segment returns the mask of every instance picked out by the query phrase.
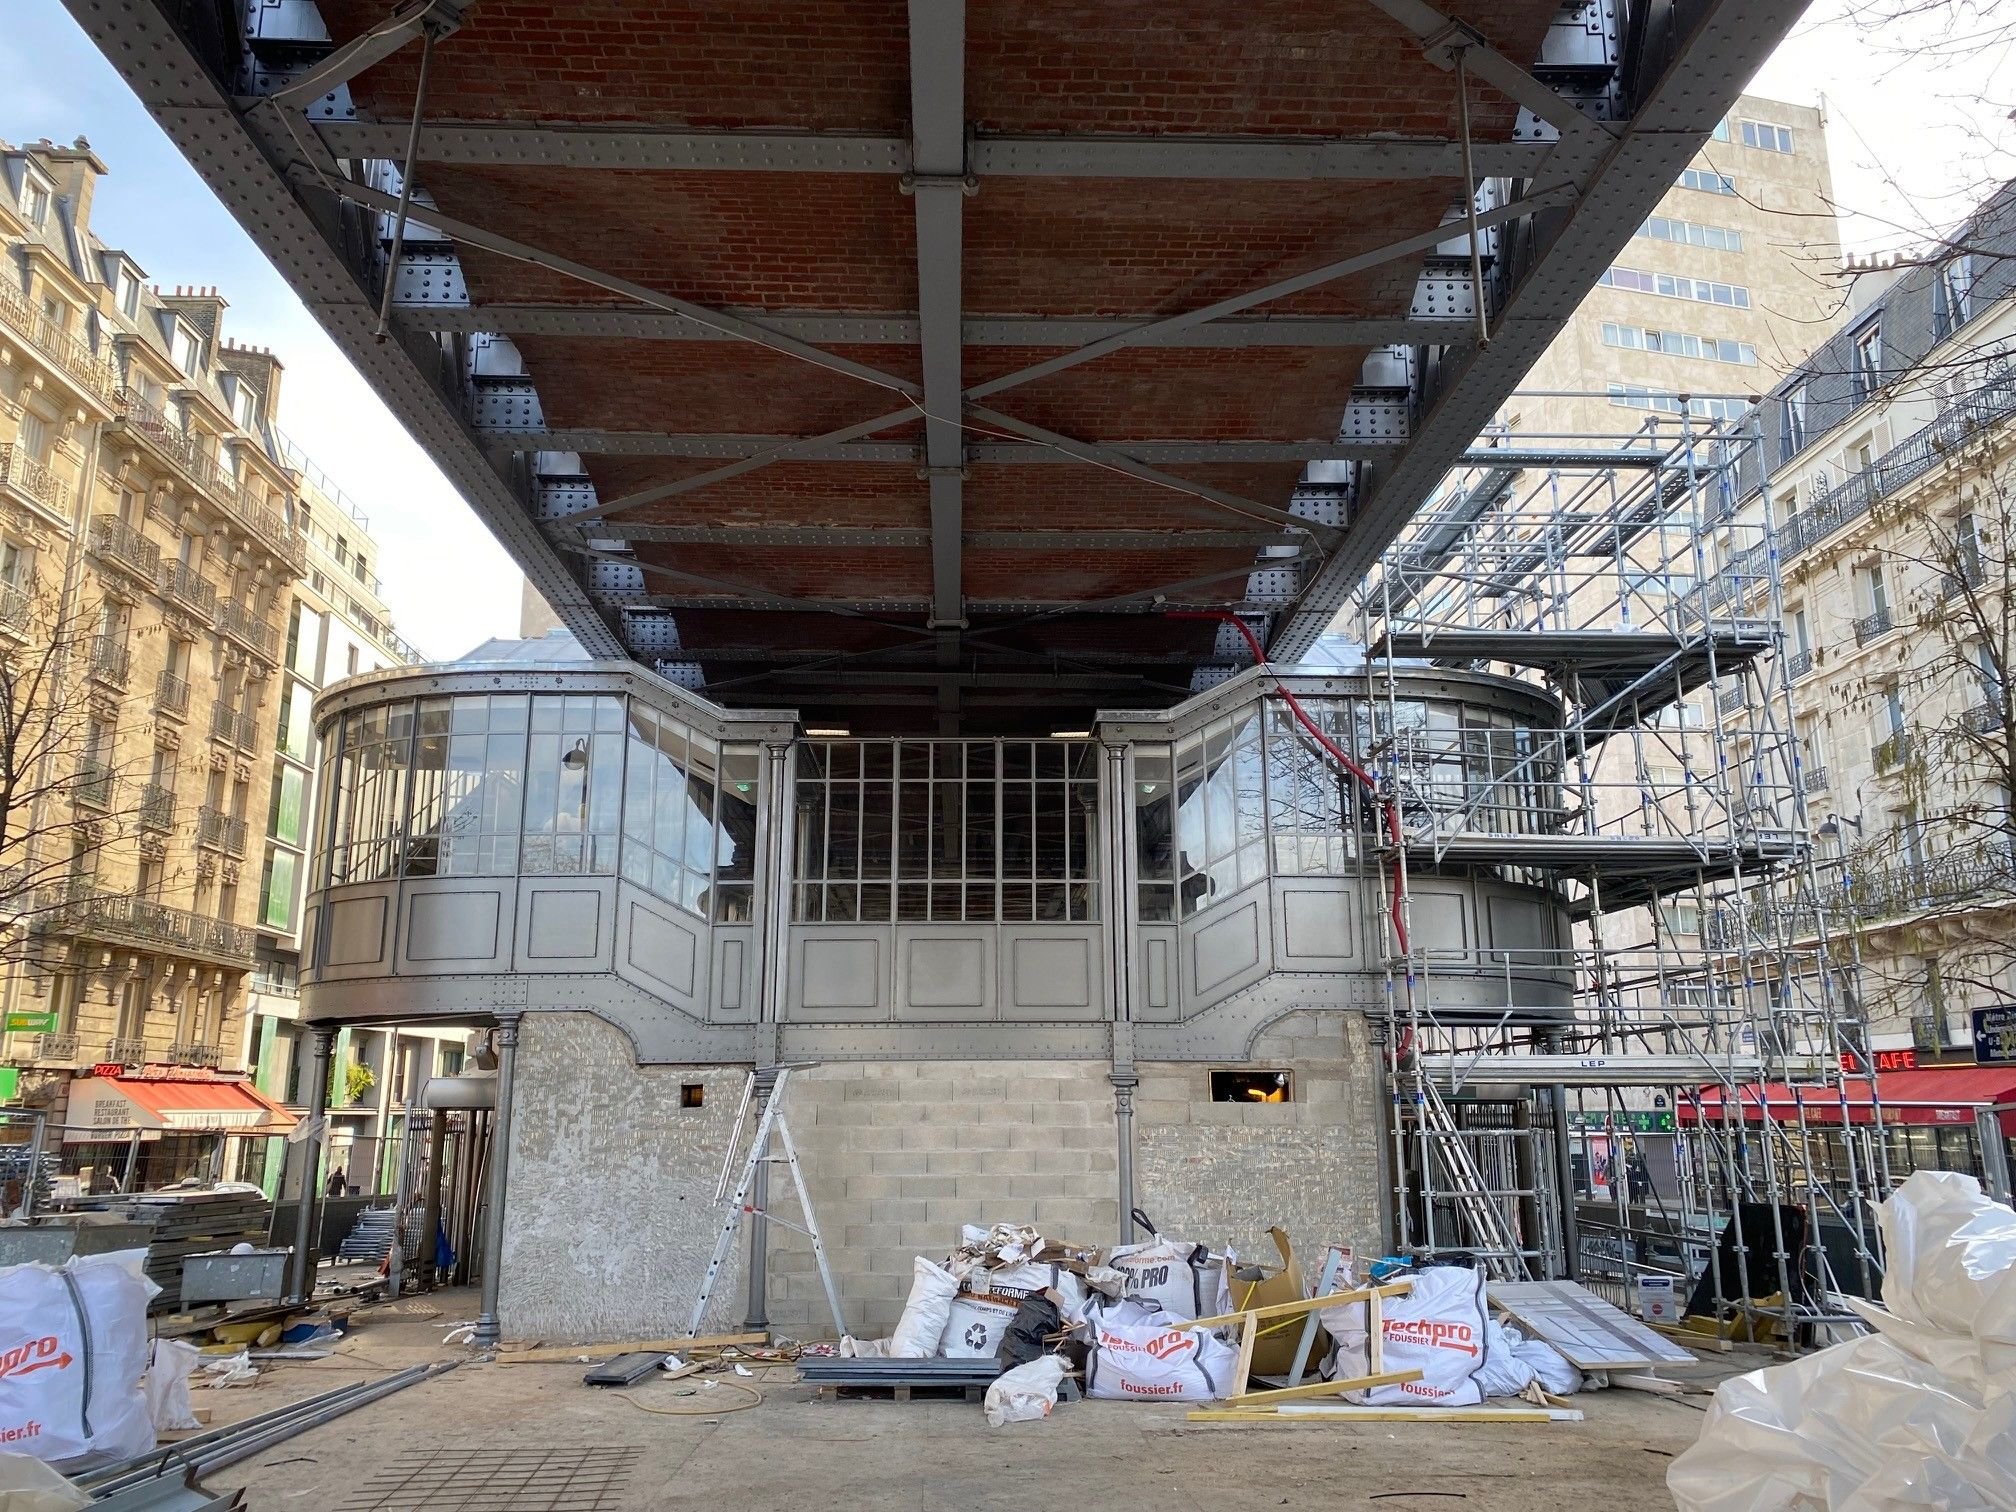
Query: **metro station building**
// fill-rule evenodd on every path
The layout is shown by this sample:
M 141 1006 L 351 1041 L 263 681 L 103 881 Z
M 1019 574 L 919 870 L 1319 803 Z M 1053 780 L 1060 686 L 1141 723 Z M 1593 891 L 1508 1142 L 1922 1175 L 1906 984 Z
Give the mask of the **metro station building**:
M 450 1022 L 497 1031 L 487 1335 L 633 1338 L 681 1329 L 720 1219 L 709 1200 L 748 1073 L 794 1065 L 789 1113 L 853 1333 L 887 1332 L 919 1255 L 945 1251 L 962 1223 L 1023 1222 L 1090 1243 L 1122 1238 L 1137 1207 L 1170 1234 L 1265 1255 L 1267 1227 L 1375 1253 L 1391 1242 L 1395 1201 L 1385 1062 L 1395 994 L 1432 972 L 1444 1011 L 1549 1037 L 1572 1009 L 1566 873 L 1623 852 L 1562 845 L 1561 702 L 1540 680 L 1335 649 L 1330 623 L 1712 131 L 1802 8 L 1790 0 L 1306 4 L 968 7 L 953 0 L 706 5 L 642 28 L 621 4 L 303 3 L 247 8 L 72 2 L 75 13 L 511 552 L 592 660 L 397 669 L 333 685 L 315 706 L 325 772 L 303 928 L 301 1019 L 323 1044 L 346 1022 Z M 791 1331 L 825 1327 L 810 1254 L 780 1231 L 715 1308 Z M 1452 806 L 1427 855 L 1393 843 L 1392 799 L 1366 797 L 1403 730 L 1438 751 L 1423 781 L 1495 798 Z M 1636 860 L 1607 878 L 1616 899 L 1653 885 Z

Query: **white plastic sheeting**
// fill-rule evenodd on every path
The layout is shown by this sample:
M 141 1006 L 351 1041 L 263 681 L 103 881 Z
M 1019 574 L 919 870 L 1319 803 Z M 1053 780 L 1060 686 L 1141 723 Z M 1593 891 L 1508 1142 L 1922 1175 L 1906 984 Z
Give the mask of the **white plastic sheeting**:
M 1985 1199 L 1973 1177 L 1919 1171 L 1883 1207 L 1880 1220 L 1886 1246 L 1885 1310 L 1857 1306 L 1877 1332 L 1783 1365 L 1737 1377 L 1719 1387 L 1698 1440 L 1669 1467 L 1668 1486 L 1684 1512 L 2016 1512 L 2016 1211 Z
M 1005 1372 L 986 1388 L 984 1411 L 990 1425 L 999 1427 L 1008 1423 L 1033 1420 L 1048 1416 L 1056 1404 L 1060 1383 L 1068 1367 L 1063 1359 L 1055 1355 L 1047 1355 Z

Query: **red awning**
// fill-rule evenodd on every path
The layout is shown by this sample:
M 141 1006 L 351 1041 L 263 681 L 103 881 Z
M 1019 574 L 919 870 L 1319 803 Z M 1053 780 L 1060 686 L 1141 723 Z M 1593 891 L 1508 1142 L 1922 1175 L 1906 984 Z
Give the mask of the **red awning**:
M 1971 1126 L 1977 1106 L 2016 1105 L 2016 1067 L 1961 1067 L 1878 1072 L 1875 1083 L 1885 1125 L 1932 1126 Z M 1802 1106 L 1805 1123 L 1816 1125 L 1841 1124 L 1844 1094 L 1849 1122 L 1862 1125 L 1872 1121 L 1870 1084 L 1866 1078 L 1846 1078 L 1842 1090 L 1751 1083 L 1736 1089 L 1736 1106 L 1744 1122 L 1762 1122 L 1767 1106 L 1774 1121 L 1797 1122 Z M 1714 1083 L 1698 1089 L 1698 1104 L 1684 1097 L 1675 1113 L 1681 1126 L 1722 1119 L 1724 1087 Z M 2004 1134 L 2016 1135 L 2016 1106 L 2000 1114 Z
M 68 1142 L 87 1141 L 100 1134 L 121 1137 L 136 1129 L 151 1135 L 152 1131 L 220 1132 L 230 1130 L 273 1134 L 284 1133 L 297 1122 L 297 1117 L 242 1078 L 191 1075 L 150 1076 L 144 1075 L 81 1079 L 71 1084 L 65 1138 Z

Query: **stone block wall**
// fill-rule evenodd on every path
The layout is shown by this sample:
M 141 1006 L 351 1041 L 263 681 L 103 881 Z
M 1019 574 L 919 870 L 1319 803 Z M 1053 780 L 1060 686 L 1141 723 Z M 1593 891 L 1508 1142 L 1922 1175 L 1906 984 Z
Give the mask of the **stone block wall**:
M 886 1337 L 899 1318 L 919 1254 L 940 1261 L 957 1243 L 961 1224 L 1028 1223 L 1058 1237 L 1093 1244 L 1111 1243 L 1119 1231 L 1117 1131 L 1106 1062 L 889 1062 L 826 1065 L 794 1074 L 789 1115 L 850 1332 L 861 1337 Z M 768 1313 L 777 1330 L 798 1337 L 829 1337 L 832 1326 L 810 1246 L 800 1236 L 772 1227 Z
M 1279 1104 L 1214 1103 L 1210 1099 L 1210 1065 L 1142 1063 L 1135 1101 L 1135 1182 L 1137 1202 L 1163 1232 L 1182 1240 L 1231 1247 L 1243 1256 L 1272 1261 L 1276 1249 L 1265 1231 L 1276 1224 L 1286 1229 L 1308 1272 L 1326 1243 L 1349 1243 L 1359 1254 L 1383 1252 L 1381 1150 L 1385 1127 L 1379 1072 L 1362 1016 L 1343 1011 L 1301 1011 L 1283 1018 L 1262 1035 L 1247 1066 L 1290 1071 L 1293 1101 Z
M 786 1110 L 851 1334 L 886 1337 L 900 1315 L 918 1255 L 940 1260 L 956 1245 L 961 1224 L 1030 1223 L 1052 1236 L 1103 1246 L 1122 1235 L 1115 1107 L 1106 1062 L 840 1062 L 793 1072 Z M 506 1337 L 563 1340 L 663 1337 L 683 1330 L 722 1216 L 711 1200 L 745 1075 L 740 1068 L 638 1067 L 622 1032 L 588 1013 L 527 1014 L 519 1055 L 500 1308 Z M 1285 1226 L 1305 1260 L 1334 1240 L 1367 1252 L 1381 1248 L 1381 1105 L 1376 1060 L 1358 1015 L 1329 1011 L 1291 1014 L 1261 1038 L 1250 1065 L 1290 1070 L 1295 1100 L 1280 1105 L 1212 1103 L 1208 1065 L 1142 1063 L 1135 1107 L 1136 1200 L 1168 1234 L 1270 1258 L 1269 1225 Z M 800 1338 L 829 1338 L 833 1328 L 808 1240 L 775 1224 L 769 1228 L 768 1315 L 777 1332 Z M 707 1328 L 737 1327 L 744 1316 L 744 1230 L 716 1287 Z M 787 1219 L 799 1216 L 786 1168 L 772 1167 L 770 1208 Z M 702 1108 L 681 1108 L 680 1089 L 693 1082 L 705 1088 Z
M 623 1032 L 588 1013 L 532 1013 L 523 1018 L 517 1064 L 499 1304 L 505 1338 L 575 1342 L 662 1337 L 684 1332 L 723 1215 L 711 1202 L 746 1074 L 741 1068 L 639 1067 Z M 739 1326 L 744 1314 L 744 1244 L 739 1233 L 704 1325 L 709 1330 Z M 681 1087 L 695 1082 L 704 1088 L 702 1107 L 681 1108 Z

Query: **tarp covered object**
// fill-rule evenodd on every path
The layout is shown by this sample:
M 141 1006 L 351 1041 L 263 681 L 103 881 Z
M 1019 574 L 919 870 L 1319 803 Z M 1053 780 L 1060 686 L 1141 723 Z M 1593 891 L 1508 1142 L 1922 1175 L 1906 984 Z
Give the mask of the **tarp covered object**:
M 1881 1310 L 1850 1301 L 1878 1332 L 1788 1363 L 1732 1379 L 1719 1387 L 1698 1440 L 1669 1467 L 1668 1485 L 1681 1512 L 2010 1512 L 2016 1508 L 2016 1212 L 1983 1196 L 1972 1176 L 1920 1171 L 1910 1177 L 1880 1211 L 1888 1261 Z

